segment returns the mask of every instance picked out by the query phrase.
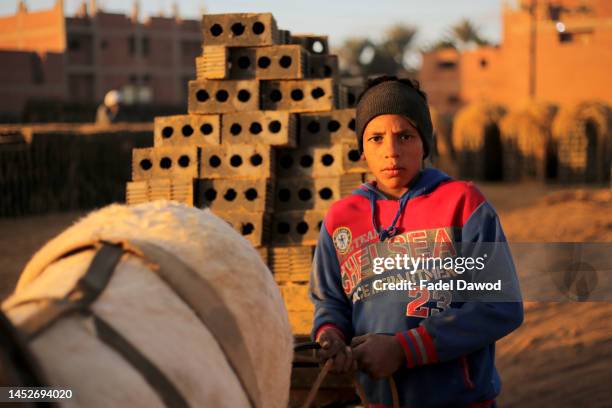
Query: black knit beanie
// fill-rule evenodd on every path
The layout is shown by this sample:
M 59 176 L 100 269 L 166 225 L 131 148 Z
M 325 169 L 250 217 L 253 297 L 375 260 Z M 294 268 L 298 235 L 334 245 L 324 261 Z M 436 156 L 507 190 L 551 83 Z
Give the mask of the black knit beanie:
M 356 134 L 360 152 L 363 153 L 363 133 L 368 123 L 376 117 L 385 114 L 397 114 L 405 116 L 418 130 L 422 140 L 424 149 L 424 159 L 428 156 L 433 144 L 433 127 L 428 106 L 426 99 L 410 86 L 397 80 L 390 80 L 380 83 L 366 90 L 359 100 L 356 109 Z

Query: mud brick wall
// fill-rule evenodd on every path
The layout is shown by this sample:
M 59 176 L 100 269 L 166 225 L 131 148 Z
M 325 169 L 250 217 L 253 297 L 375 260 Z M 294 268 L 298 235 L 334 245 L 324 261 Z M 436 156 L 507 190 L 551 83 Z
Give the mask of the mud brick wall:
M 0 189 L 2 196 L 0 203 L 0 217 L 10 217 L 59 211 L 96 208 L 115 202 L 125 202 L 125 186 L 131 177 L 129 163 L 133 148 L 151 145 L 153 138 L 152 126 L 148 124 L 125 124 L 101 128 L 93 126 L 67 125 L 14 126 L 0 130 Z

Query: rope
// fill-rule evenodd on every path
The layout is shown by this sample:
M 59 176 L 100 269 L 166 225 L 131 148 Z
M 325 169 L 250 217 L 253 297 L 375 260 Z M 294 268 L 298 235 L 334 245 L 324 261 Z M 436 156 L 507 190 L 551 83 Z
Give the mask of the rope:
M 307 396 L 306 400 L 302 406 L 302 408 L 310 408 L 315 399 L 319 389 L 323 381 L 331 369 L 333 363 L 333 359 L 328 359 L 323 366 Z M 364 388 L 355 375 L 353 379 L 353 384 L 360 399 L 362 404 L 365 408 L 369 408 L 370 404 L 368 400 Z M 396 383 L 392 375 L 387 378 L 391 389 L 393 405 L 393 408 L 400 408 L 399 397 Z
M 319 373 L 306 399 L 306 400 L 302 406 L 302 408 L 309 408 L 314 400 L 323 381 L 326 376 L 330 370 L 333 364 L 333 359 L 328 359 Z

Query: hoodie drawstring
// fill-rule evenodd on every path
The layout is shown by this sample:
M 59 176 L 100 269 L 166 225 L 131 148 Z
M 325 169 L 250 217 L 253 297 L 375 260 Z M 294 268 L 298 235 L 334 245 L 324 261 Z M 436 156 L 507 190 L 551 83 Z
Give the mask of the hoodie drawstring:
M 371 215 L 372 223 L 374 229 L 378 235 L 379 239 L 381 242 L 396 235 L 398 231 L 396 225 L 402 213 L 409 198 L 409 194 L 401 198 L 398 210 L 390 226 L 380 230 L 376 222 L 375 212 L 376 210 L 376 196 L 372 193 L 369 198 L 370 198 Z

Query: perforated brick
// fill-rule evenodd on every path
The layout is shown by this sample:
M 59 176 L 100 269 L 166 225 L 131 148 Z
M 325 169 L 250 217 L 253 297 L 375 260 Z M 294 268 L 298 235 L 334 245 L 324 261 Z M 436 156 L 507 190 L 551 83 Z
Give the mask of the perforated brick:
M 291 33 L 289 30 L 285 30 L 279 29 L 279 43 L 284 45 L 285 44 L 291 44 Z
M 356 105 L 357 99 L 364 89 L 364 85 L 353 85 L 339 84 L 339 108 L 343 109 L 354 108 Z
M 191 179 L 153 179 L 147 180 L 128 182 L 126 189 L 126 201 L 128 205 L 133 205 L 158 200 L 174 200 L 189 205 L 194 205 L 193 183 Z
M 275 210 L 282 211 L 316 209 L 324 209 L 329 208 L 334 201 L 351 194 L 354 189 L 358 188 L 362 181 L 362 174 L 349 174 L 341 176 L 329 177 L 303 178 L 285 178 L 277 180 L 277 184 L 275 198 Z
M 279 149 L 277 153 L 277 176 L 282 178 L 289 177 L 316 177 L 335 176 L 343 174 L 342 159 L 342 145 L 335 145 L 333 146 L 312 146 L 295 149 Z
M 329 54 L 328 37 L 323 35 L 301 34 L 293 34 L 291 37 L 291 42 L 295 44 L 300 44 L 307 50 L 312 53 L 318 55 L 325 54 Z
M 342 165 L 345 172 L 350 173 L 365 173 L 370 171 L 367 165 L 367 162 L 361 159 L 361 155 L 359 151 L 356 143 L 353 144 L 346 144 L 342 146 L 343 152 L 342 156 L 343 158 L 343 163 Z
M 222 139 L 223 144 L 238 143 L 260 143 L 275 146 L 293 147 L 297 145 L 297 119 L 296 115 L 285 111 L 257 111 L 251 112 L 228 114 L 223 116 Z
M 198 207 L 207 207 L 214 211 L 246 211 L 257 212 L 272 211 L 274 197 L 272 181 L 267 179 L 204 179 L 195 181 L 198 199 Z
M 233 228 L 245 238 L 250 241 L 253 246 L 261 246 L 267 243 L 269 235 L 270 219 L 270 214 L 263 212 L 226 211 L 212 211 L 218 216 L 230 224 Z M 228 248 L 228 252 L 232 250 L 232 248 Z
M 335 78 L 339 77 L 339 69 L 338 58 L 336 55 L 328 54 L 319 55 L 310 53 L 308 57 L 308 78 Z
M 197 146 L 210 145 L 219 145 L 221 142 L 221 120 L 220 115 L 176 115 L 174 116 L 159 116 L 155 118 L 154 125 L 154 142 L 155 146 L 197 145 Z
M 259 82 L 255 80 L 197 80 L 189 82 L 188 111 L 192 114 L 228 113 L 232 112 L 251 111 L 259 110 Z
M 345 109 L 343 110 L 334 110 L 329 112 L 314 114 L 300 114 L 300 145 L 305 146 L 325 144 L 348 143 L 353 143 L 356 141 L 355 126 L 355 109 Z
M 205 46 L 214 45 L 224 45 L 230 47 L 243 47 L 273 45 L 279 44 L 280 40 L 279 31 L 275 20 L 271 13 L 230 13 L 228 14 L 204 14 L 202 19 L 203 43 Z
M 334 85 L 332 79 L 313 79 L 309 80 L 264 81 L 261 83 L 261 92 L 262 108 L 266 110 L 285 110 L 293 112 L 310 112 L 329 111 L 335 108 L 336 101 Z
M 228 60 L 229 56 L 227 47 L 223 46 L 204 46 L 202 56 L 196 58 L 196 73 L 197 79 L 224 79 L 228 78 L 229 71 L 228 66 Z
M 207 148 L 202 151 L 202 162 L 200 178 L 268 178 L 273 176 L 274 153 L 270 146 L 258 144 L 227 144 L 229 145 L 214 146 Z
M 301 79 L 307 77 L 307 53 L 300 45 L 279 45 L 274 46 L 247 48 L 235 48 L 231 49 L 230 58 L 231 64 L 230 77 L 234 79 L 263 79 L 267 80 L 288 79 Z
M 193 146 L 173 146 L 163 147 L 144 148 L 133 149 L 132 156 L 132 181 L 147 180 L 158 178 L 197 178 L 199 173 L 201 148 Z
M 272 243 L 282 245 L 300 244 L 305 245 L 316 245 L 319 235 L 325 213 L 325 211 L 317 210 L 308 210 L 304 211 L 292 211 L 284 212 L 276 211 L 273 217 Z

